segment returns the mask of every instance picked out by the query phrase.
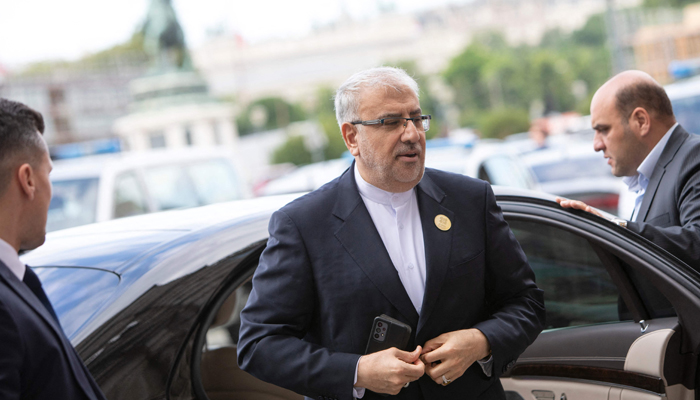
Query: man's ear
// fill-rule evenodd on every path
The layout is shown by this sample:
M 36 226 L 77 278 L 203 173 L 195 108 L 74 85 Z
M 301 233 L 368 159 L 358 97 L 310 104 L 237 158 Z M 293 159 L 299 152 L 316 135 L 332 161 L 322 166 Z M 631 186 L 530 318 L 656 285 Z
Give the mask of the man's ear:
M 358 139 L 357 136 L 359 133 L 357 127 L 350 123 L 346 122 L 341 125 L 341 132 L 346 146 L 351 154 L 355 157 L 359 155 Z
M 33 171 L 33 169 L 30 164 L 26 163 L 20 166 L 17 173 L 17 176 L 22 193 L 30 200 L 34 199 L 36 188 L 36 175 Z
M 629 120 L 630 125 L 639 138 L 643 138 L 647 136 L 651 128 L 651 119 L 649 113 L 643 107 L 638 107 L 633 110 Z

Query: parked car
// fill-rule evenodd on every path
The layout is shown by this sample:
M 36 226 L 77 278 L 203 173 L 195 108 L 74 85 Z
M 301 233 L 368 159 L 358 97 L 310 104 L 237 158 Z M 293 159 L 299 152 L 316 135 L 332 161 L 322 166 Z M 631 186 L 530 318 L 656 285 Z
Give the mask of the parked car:
M 538 188 L 535 178 L 529 169 L 514 155 L 504 150 L 502 142 L 485 140 L 460 144 L 451 144 L 442 139 L 434 139 L 427 142 L 425 166 L 428 167 L 479 178 L 493 184 L 533 190 Z M 326 183 L 337 177 L 351 165 L 353 158 L 349 156 L 338 159 L 320 162 L 303 166 L 269 182 L 259 190 L 259 194 L 264 196 L 303 192 L 317 189 Z
M 592 145 L 592 141 L 573 140 L 545 149 L 528 152 L 520 155 L 520 159 L 531 169 L 535 176 L 541 191 L 572 199 L 581 200 L 594 207 L 613 214 L 617 214 L 620 192 L 626 187 L 621 179 L 612 175 L 610 168 L 602 154 L 594 151 Z
M 295 394 L 255 379 L 238 368 L 235 356 L 240 312 L 251 289 L 251 279 L 268 236 L 267 227 L 271 213 L 298 195 L 239 201 L 121 219 L 50 233 L 44 246 L 22 256 L 22 261 L 32 266 L 39 275 L 67 334 L 108 399 L 301 399 Z M 558 207 L 552 196 L 495 186 L 496 197 L 511 228 L 523 248 L 546 296 L 546 329 L 501 379 L 510 399 L 693 399 L 700 349 L 700 273 L 637 234 L 588 213 Z
M 192 207 L 251 197 L 246 183 L 240 178 L 229 150 L 210 148 L 205 149 L 159 150 L 144 152 L 107 154 L 54 161 L 54 169 L 50 175 L 53 187 L 53 195 L 48 213 L 47 232 L 112 219 L 170 209 Z

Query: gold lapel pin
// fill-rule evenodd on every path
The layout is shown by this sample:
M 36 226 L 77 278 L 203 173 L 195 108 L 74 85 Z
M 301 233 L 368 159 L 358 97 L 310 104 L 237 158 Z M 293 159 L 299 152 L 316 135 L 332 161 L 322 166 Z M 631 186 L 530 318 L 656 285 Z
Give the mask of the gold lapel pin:
M 440 214 L 435 217 L 434 221 L 437 228 L 443 231 L 448 231 L 451 227 L 451 223 L 450 219 L 446 216 L 442 214 Z

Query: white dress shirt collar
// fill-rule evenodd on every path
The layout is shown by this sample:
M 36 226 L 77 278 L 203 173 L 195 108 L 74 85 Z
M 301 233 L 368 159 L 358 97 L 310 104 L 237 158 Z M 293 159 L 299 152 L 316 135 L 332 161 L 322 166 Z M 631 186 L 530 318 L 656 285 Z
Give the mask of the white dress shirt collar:
M 376 203 L 396 208 L 406 204 L 411 198 L 413 194 L 414 188 L 404 192 L 396 193 L 389 192 L 372 185 L 364 180 L 360 174 L 357 164 L 355 163 L 354 171 L 359 193 L 363 196 Z
M 672 133 L 679 124 L 675 123 L 666 133 L 651 151 L 637 169 L 637 174 L 633 176 L 623 177 L 623 182 L 628 186 L 628 190 L 632 192 L 638 192 L 641 190 L 645 190 L 658 161 Z
M 20 260 L 18 255 L 15 249 L 8 243 L 1 239 L 0 240 L 0 259 L 20 281 L 22 281 L 25 273 L 26 267 Z

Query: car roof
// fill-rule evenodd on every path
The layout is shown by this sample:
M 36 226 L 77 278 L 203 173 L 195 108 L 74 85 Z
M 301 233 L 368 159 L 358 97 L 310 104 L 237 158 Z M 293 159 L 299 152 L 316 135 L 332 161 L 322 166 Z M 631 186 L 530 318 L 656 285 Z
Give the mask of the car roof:
M 221 203 L 201 207 L 147 214 L 81 226 L 49 233 L 45 244 L 21 257 L 23 262 L 33 267 L 50 266 L 91 267 L 121 273 L 130 266 L 130 261 L 160 246 L 188 235 L 192 235 L 216 225 L 234 226 L 252 218 L 267 218 L 270 214 L 299 195 L 284 195 Z
M 126 152 L 95 155 L 69 159 L 53 160 L 54 168 L 50 175 L 52 181 L 87 178 L 98 178 L 107 170 L 121 171 L 128 169 L 148 166 L 173 164 L 215 158 L 232 158 L 232 150 L 222 147 L 206 147 L 202 148 L 168 149 L 161 149 L 137 152 Z
M 98 268 L 121 274 L 130 267 L 131 261 L 167 243 L 179 240 L 188 235 L 197 235 L 214 226 L 229 227 L 244 223 L 253 218 L 267 218 L 274 212 L 302 194 L 261 197 L 181 210 L 174 210 L 119 219 L 81 226 L 49 233 L 45 244 L 34 250 L 22 255 L 22 261 L 28 265 L 35 267 L 57 266 Z M 521 189 L 494 186 L 494 192 L 499 197 L 524 198 L 548 201 L 554 201 L 555 196 Z

